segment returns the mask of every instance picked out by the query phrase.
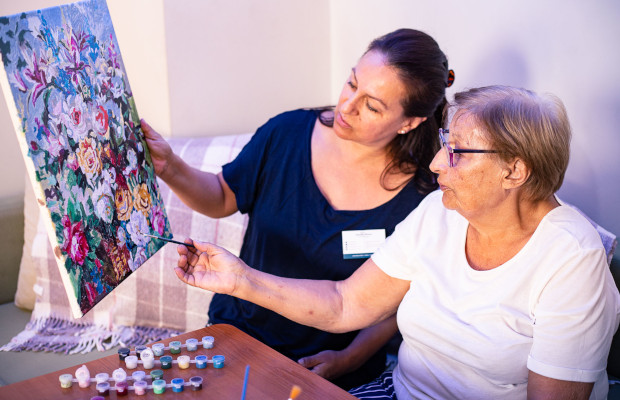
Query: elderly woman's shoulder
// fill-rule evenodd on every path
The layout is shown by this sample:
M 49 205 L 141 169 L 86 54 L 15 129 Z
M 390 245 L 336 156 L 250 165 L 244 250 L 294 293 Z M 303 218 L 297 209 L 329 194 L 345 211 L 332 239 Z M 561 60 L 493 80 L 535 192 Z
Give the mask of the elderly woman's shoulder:
M 552 228 L 560 231 L 567 237 L 578 242 L 580 247 L 585 248 L 602 248 L 602 236 L 598 225 L 579 209 L 573 205 L 561 202 L 562 205 L 554 209 L 547 215 L 543 221 L 547 223 Z

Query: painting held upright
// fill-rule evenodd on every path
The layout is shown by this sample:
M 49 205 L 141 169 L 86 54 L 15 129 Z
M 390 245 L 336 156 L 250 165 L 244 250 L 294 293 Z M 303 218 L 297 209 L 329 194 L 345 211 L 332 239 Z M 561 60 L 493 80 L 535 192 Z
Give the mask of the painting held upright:
M 144 234 L 150 234 L 168 238 L 172 236 L 147 146 L 140 128 L 139 118 L 105 0 L 86 0 L 79 2 L 0 18 L 0 50 L 2 57 L 0 81 L 32 184 L 45 216 L 47 229 L 74 317 L 79 318 L 91 309 L 164 245 Z

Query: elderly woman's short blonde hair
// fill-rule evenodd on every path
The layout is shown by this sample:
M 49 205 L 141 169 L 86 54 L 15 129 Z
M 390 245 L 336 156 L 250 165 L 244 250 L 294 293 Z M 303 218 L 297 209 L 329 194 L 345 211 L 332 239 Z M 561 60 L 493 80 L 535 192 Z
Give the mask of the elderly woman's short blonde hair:
M 501 159 L 507 162 L 520 158 L 530 170 L 530 175 L 523 187 L 528 198 L 534 201 L 545 199 L 552 195 L 561 187 L 569 161 L 570 151 L 571 130 L 565 107 L 559 99 L 552 95 L 540 95 L 525 89 L 503 86 L 489 86 L 464 91 L 456 94 L 453 103 L 449 105 L 450 114 L 458 118 L 462 116 L 473 117 L 474 121 L 482 130 L 492 149 L 497 150 Z

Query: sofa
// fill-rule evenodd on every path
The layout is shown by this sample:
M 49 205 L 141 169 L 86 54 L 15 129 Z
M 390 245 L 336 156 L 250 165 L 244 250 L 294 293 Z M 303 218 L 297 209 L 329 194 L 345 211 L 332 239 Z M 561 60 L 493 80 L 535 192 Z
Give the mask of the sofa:
M 32 348 L 55 351 L 0 351 L 0 364 L 12 367 L 0 369 L 0 385 L 6 385 L 115 353 L 118 347 L 157 340 L 202 327 L 207 323 L 207 310 L 212 294 L 183 284 L 175 277 L 171 267 L 176 264 L 176 245 L 166 245 L 84 317 L 78 321 L 73 320 L 47 235 L 30 183 L 26 181 L 26 189 L 23 198 L 0 202 L 0 249 L 3 255 L 0 279 L 0 345 L 18 350 Z M 185 207 L 164 183 L 159 181 L 160 190 L 175 239 L 191 237 L 214 242 L 238 255 L 248 218 L 238 213 L 226 218 L 215 220 L 194 212 Z M 233 159 L 250 138 L 251 134 L 225 136 L 168 139 L 174 151 L 189 163 L 205 171 L 217 172 L 223 164 Z M 620 339 L 613 343 L 608 363 L 610 382 L 615 382 L 614 376 L 620 377 Z M 620 286 L 620 258 L 612 258 L 611 268 L 616 284 Z M 611 252 L 615 246 L 615 237 L 599 227 L 602 236 Z M 609 398 L 620 398 L 620 384 L 611 384 Z M 395 358 L 396 347 L 392 347 L 391 361 Z M 67 326 L 72 334 L 63 331 Z

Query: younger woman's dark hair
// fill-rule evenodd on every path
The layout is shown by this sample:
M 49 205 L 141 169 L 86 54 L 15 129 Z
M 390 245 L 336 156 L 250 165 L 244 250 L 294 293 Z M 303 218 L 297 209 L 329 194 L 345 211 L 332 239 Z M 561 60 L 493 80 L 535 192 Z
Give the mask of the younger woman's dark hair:
M 387 174 L 401 172 L 407 174 L 412 174 L 417 190 L 422 193 L 428 193 L 437 188 L 436 177 L 430 170 L 429 165 L 439 148 L 438 129 L 443 126 L 443 110 L 446 103 L 445 90 L 449 83 L 449 71 L 447 58 L 433 38 L 425 33 L 412 29 L 400 29 L 373 40 L 364 54 L 373 51 L 380 52 L 385 58 L 387 66 L 394 67 L 406 88 L 408 96 L 401 101 L 405 117 L 427 117 L 426 121 L 406 134 L 398 134 L 387 146 L 391 161 L 381 175 L 383 188 Z M 321 123 L 327 126 L 333 126 L 333 116 L 324 109 L 317 109 Z M 385 188 L 393 191 L 399 188 Z

